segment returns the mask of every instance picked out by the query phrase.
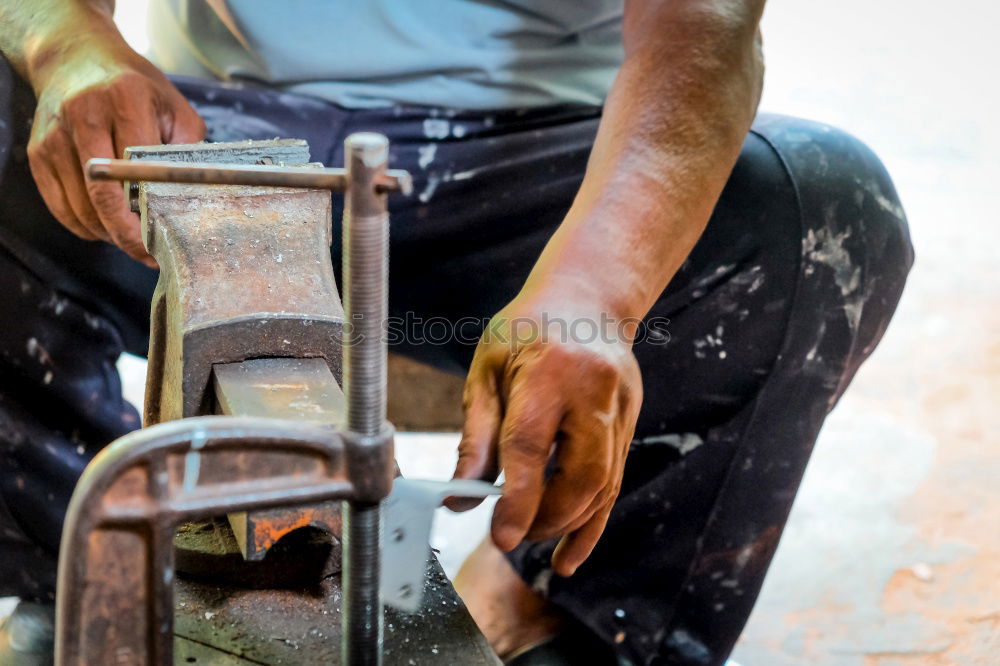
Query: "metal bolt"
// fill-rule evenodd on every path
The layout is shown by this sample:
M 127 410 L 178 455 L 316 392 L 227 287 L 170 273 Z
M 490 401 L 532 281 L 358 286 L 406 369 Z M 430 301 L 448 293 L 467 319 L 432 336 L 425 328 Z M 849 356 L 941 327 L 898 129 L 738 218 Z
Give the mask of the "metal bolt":
M 139 182 L 125 181 L 125 186 L 127 193 L 130 210 L 134 213 L 140 213 L 141 211 L 139 197 Z

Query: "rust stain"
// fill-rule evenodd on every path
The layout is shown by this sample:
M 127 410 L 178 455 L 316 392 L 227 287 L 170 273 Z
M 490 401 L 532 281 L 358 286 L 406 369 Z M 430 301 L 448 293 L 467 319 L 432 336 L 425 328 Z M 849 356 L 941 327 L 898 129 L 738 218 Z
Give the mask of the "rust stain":
M 339 508 L 319 506 L 296 509 L 282 509 L 250 513 L 249 522 L 252 526 L 249 531 L 252 535 L 253 551 L 260 552 L 268 550 L 284 536 L 297 529 L 308 526 L 320 527 L 339 535 L 341 522 Z

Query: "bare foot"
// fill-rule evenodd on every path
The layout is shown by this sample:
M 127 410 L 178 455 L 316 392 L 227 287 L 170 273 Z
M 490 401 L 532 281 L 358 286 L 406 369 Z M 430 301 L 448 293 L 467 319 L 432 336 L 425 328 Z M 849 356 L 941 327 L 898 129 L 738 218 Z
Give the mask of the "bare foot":
M 477 624 L 497 654 L 503 659 L 558 633 L 564 624 L 563 613 L 528 586 L 512 568 L 502 553 L 487 536 L 464 562 L 454 581 L 457 590 Z

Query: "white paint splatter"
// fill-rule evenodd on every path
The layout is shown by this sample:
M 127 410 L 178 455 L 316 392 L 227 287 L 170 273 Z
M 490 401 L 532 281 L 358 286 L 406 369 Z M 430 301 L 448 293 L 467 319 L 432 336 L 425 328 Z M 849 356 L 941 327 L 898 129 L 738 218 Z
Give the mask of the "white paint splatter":
M 550 583 L 554 571 L 550 568 L 547 568 L 542 570 L 537 574 L 532 582 L 531 588 L 540 594 L 547 597 Z
M 609 425 L 612 423 L 614 416 L 613 412 L 610 411 L 606 412 L 595 412 L 594 415 L 596 419 L 605 425 Z
M 51 364 L 51 358 L 47 351 L 38 341 L 35 337 L 32 337 L 27 340 L 26 349 L 29 356 L 45 366 Z
M 642 445 L 652 445 L 665 444 L 677 449 L 681 455 L 685 455 L 698 448 L 704 444 L 704 440 L 698 435 L 694 433 L 682 433 L 680 434 L 663 434 L 641 438 L 638 443 Z
M 441 177 L 436 173 L 431 172 L 428 176 L 427 184 L 422 192 L 418 195 L 418 199 L 423 203 L 429 202 L 441 181 Z
M 899 220 L 905 220 L 905 214 L 902 208 L 898 203 L 891 200 L 883 193 L 877 181 L 871 179 L 865 188 L 868 193 L 872 195 L 877 204 L 884 210 L 891 213 Z
M 735 266 L 735 264 L 721 264 L 715 268 L 714 272 L 696 281 L 695 285 L 699 287 L 704 287 L 714 282 L 723 275 L 732 270 Z
M 418 147 L 418 164 L 421 169 L 426 169 L 433 161 L 436 155 L 437 149 L 437 144 L 433 143 Z
M 450 133 L 450 124 L 447 120 L 435 118 L 428 118 L 423 121 L 423 129 L 425 137 L 432 139 L 444 139 L 448 137 Z
M 862 314 L 864 305 L 864 298 L 860 297 L 856 297 L 844 303 L 843 308 L 849 326 L 852 331 L 857 331 Z
M 466 180 L 472 178 L 477 175 L 485 169 L 485 167 L 479 167 L 481 168 L 471 169 L 466 171 L 455 173 L 450 179 L 454 181 Z
M 848 296 L 856 290 L 860 284 L 861 268 L 854 266 L 849 253 L 843 246 L 844 241 L 851 236 L 851 230 L 848 229 L 839 234 L 831 233 L 826 227 L 815 231 L 810 228 L 803 242 L 803 255 L 813 262 L 827 266 L 834 271 L 834 279 L 843 296 Z

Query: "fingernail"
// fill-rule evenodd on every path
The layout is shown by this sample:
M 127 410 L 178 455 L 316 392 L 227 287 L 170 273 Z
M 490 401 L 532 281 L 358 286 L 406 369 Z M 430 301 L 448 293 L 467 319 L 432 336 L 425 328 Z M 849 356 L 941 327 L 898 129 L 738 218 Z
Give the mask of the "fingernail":
M 480 504 L 482 500 L 460 497 L 448 496 L 443 503 L 449 510 L 456 512 L 463 512 L 474 508 Z

